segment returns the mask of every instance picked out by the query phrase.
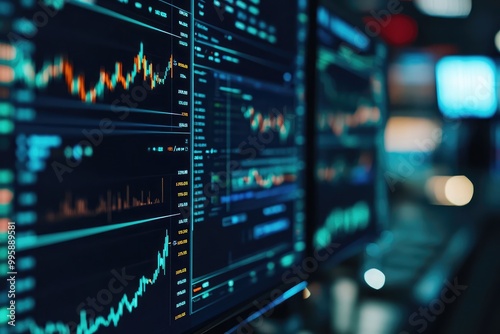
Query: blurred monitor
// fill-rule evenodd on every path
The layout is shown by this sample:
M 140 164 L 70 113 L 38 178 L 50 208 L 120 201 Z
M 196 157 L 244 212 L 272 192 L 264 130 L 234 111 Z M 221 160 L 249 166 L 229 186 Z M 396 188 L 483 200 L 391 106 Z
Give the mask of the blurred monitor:
M 0 210 L 0 279 L 0 333 L 82 333 L 199 333 L 223 323 L 214 333 L 221 333 L 243 321 L 222 322 L 244 309 L 259 312 L 261 296 L 271 307 L 304 288 L 303 280 L 296 275 L 283 279 L 282 274 L 301 261 L 305 251 L 305 150 L 304 57 L 307 32 L 306 0 L 240 1 L 102 1 L 27 1 L 5 0 L 0 1 Z M 7 261 L 7 241 L 16 248 Z
M 496 89 L 497 79 L 497 67 L 495 63 L 492 59 L 481 56 L 448 56 L 441 59 L 436 66 L 436 88 L 439 108 L 445 117 L 452 118 L 490 118 L 497 112 L 498 104 L 498 94 Z
M 434 54 L 426 50 L 412 49 L 398 52 L 390 63 L 388 70 L 388 88 L 391 107 L 399 109 L 409 109 L 422 108 L 427 109 L 435 107 L 436 103 L 435 63 L 436 63 Z
M 451 151 L 449 147 L 453 142 L 450 138 L 451 134 L 447 133 L 446 141 L 442 141 L 442 125 L 438 118 L 407 116 L 399 115 L 389 117 L 385 130 L 385 171 L 384 176 L 390 190 L 394 191 L 399 187 L 404 185 L 409 181 L 414 181 L 427 174 L 432 165 L 433 159 L 435 156 L 435 151 L 440 149 L 442 144 L 446 144 L 447 148 L 440 156 L 445 156 L 445 159 L 449 159 Z
M 386 210 L 386 190 L 380 165 L 384 145 L 383 132 L 386 115 L 385 60 L 387 51 L 385 45 L 371 38 L 343 17 L 326 1 L 321 1 L 317 11 L 317 45 L 315 110 L 314 119 L 316 133 L 315 138 L 314 178 L 315 182 L 314 221 L 312 236 L 312 247 L 317 251 L 324 249 L 338 254 L 340 250 L 354 249 L 376 235 Z

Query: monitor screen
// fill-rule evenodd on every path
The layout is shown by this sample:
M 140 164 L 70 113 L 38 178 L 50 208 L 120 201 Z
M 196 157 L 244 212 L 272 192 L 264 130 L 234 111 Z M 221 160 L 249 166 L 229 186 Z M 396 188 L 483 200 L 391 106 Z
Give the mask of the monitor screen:
M 296 285 L 296 280 L 283 281 L 282 273 L 302 259 L 305 250 L 304 213 L 304 46 L 306 34 L 306 1 L 278 0 L 264 3 L 257 0 L 220 1 L 98 0 L 9 1 L 0 1 L 1 33 L 0 42 L 0 250 L 3 254 L 0 275 L 10 283 L 1 287 L 0 333 L 5 327 L 18 333 L 188 333 L 202 331 L 267 292 Z
M 386 200 L 385 187 L 380 167 L 383 142 L 383 126 L 385 122 L 385 86 L 384 63 L 386 49 L 384 45 L 370 38 L 363 32 L 339 16 L 323 1 L 317 10 L 317 48 L 315 110 L 314 118 L 316 134 L 315 141 L 315 202 L 314 206 L 315 218 L 312 245 L 315 250 L 329 248 L 338 252 L 364 237 L 372 235 L 378 230 L 379 214 L 385 210 Z
M 405 110 L 418 108 L 423 109 L 434 109 L 436 105 L 436 88 L 435 65 L 437 56 L 428 50 L 418 49 L 412 49 L 408 50 L 404 49 L 392 59 L 388 69 L 388 93 L 391 106 L 396 108 Z
M 496 90 L 497 78 L 497 70 L 495 62 L 490 58 L 482 56 L 448 56 L 442 58 L 436 65 L 436 84 L 438 103 L 439 108 L 444 116 L 452 119 L 461 118 L 489 118 L 495 115 L 498 110 L 498 94 Z

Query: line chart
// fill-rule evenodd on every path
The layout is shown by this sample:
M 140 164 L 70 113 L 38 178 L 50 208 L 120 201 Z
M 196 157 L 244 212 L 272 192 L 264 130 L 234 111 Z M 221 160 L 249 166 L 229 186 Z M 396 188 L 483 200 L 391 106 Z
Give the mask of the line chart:
M 169 245 L 169 236 L 167 230 L 162 251 L 157 253 L 157 260 L 156 267 L 150 279 L 144 276 L 140 277 L 138 289 L 130 299 L 125 293 L 120 300 L 116 308 L 111 307 L 107 315 L 96 317 L 93 322 L 88 322 L 86 311 L 82 310 L 80 313 L 80 318 L 76 330 L 76 334 L 93 334 L 103 327 L 117 326 L 120 320 L 124 315 L 126 309 L 130 314 L 138 306 L 140 298 L 146 291 L 147 285 L 154 285 L 159 278 L 161 273 L 166 274 L 166 261 L 169 255 L 168 249 Z M 65 322 L 48 322 L 42 327 L 38 326 L 34 320 L 26 320 L 24 324 L 32 334 L 52 334 L 56 333 L 63 334 L 70 334 L 70 328 Z

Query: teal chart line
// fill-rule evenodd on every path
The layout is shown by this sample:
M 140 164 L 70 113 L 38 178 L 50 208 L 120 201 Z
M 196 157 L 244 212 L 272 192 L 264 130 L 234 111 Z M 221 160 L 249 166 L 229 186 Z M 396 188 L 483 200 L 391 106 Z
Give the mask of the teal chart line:
M 80 311 L 80 319 L 76 329 L 76 334 L 90 334 L 95 333 L 101 328 L 111 327 L 112 324 L 116 328 L 120 320 L 124 315 L 126 310 L 131 314 L 134 309 L 138 307 L 140 297 L 145 293 L 148 285 L 154 285 L 160 276 L 160 273 L 166 274 L 166 260 L 169 254 L 168 250 L 169 244 L 169 236 L 167 230 L 162 251 L 157 253 L 157 261 L 156 268 L 151 278 L 141 277 L 137 291 L 133 295 L 130 299 L 125 293 L 121 299 L 116 308 L 111 307 L 108 314 L 103 316 L 97 316 L 93 322 L 87 322 L 87 315 L 85 310 Z M 71 334 L 70 328 L 63 322 L 49 322 L 43 327 L 38 326 L 35 321 L 30 319 L 25 321 L 22 325 L 23 329 L 29 329 L 30 333 L 35 334 Z
M 180 215 L 180 213 L 170 215 L 151 218 L 129 222 L 111 225 L 70 231 L 45 235 L 30 235 L 18 238 L 17 251 L 23 251 L 68 241 L 102 233 L 131 226 L 150 222 L 166 218 L 168 218 Z

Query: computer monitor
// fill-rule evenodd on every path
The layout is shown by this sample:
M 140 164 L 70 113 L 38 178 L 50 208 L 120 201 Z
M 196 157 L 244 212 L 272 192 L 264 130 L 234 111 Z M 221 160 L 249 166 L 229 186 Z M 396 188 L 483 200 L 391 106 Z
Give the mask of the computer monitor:
M 491 118 L 499 111 L 498 94 L 496 90 L 497 81 L 496 76 L 497 66 L 493 59 L 483 56 L 447 56 L 440 59 L 436 66 L 436 86 L 438 105 L 441 112 L 445 117 L 453 119 L 468 118 Z
M 387 70 L 387 78 L 389 102 L 392 108 L 396 110 L 413 110 L 417 109 L 424 110 L 433 110 L 437 108 L 436 85 L 436 75 L 435 71 L 436 59 L 438 55 L 426 49 L 412 49 L 404 48 L 393 56 Z
M 328 263 L 339 259 L 377 235 L 381 225 L 386 220 L 387 206 L 386 186 L 381 165 L 383 154 L 383 131 L 386 116 L 385 61 L 387 50 L 384 44 L 369 36 L 367 32 L 357 27 L 327 1 L 320 1 L 317 11 L 315 83 L 316 88 L 313 93 L 315 143 L 313 161 L 314 195 L 311 206 L 313 223 L 310 235 L 312 239 L 311 245 L 316 254 L 327 249 L 329 256 L 321 255 L 322 261 Z
M 306 30 L 306 1 L 275 0 L 199 1 L 94 0 L 10 1 L 0 1 L 0 156 L 0 194 L 1 280 L 10 282 L 0 288 L 0 332 L 37 333 L 182 333 L 203 332 L 245 308 L 259 309 L 261 295 L 274 304 L 305 285 L 301 281 L 285 275 L 291 266 L 299 262 L 305 252 L 304 165 L 305 144 L 304 61 Z M 239 320 L 227 323 L 233 328 Z

